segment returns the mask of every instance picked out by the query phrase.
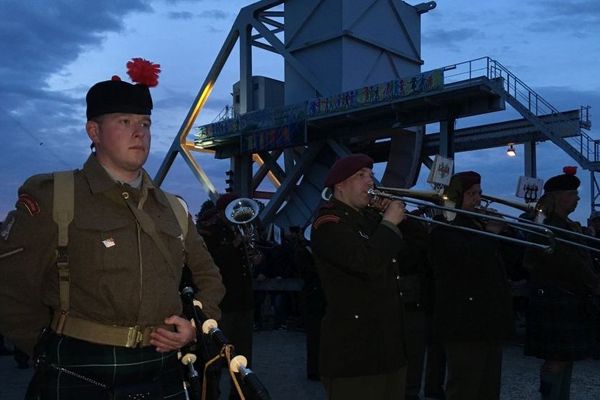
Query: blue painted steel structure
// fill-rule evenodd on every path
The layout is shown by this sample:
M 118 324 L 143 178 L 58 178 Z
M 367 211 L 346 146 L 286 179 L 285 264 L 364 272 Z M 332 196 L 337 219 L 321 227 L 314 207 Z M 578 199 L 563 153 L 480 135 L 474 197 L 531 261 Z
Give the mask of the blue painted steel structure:
M 230 158 L 235 190 L 244 196 L 269 199 L 260 216 L 264 223 L 274 223 L 282 227 L 307 224 L 318 204 L 324 178 L 335 158 L 357 151 L 369 153 L 379 162 L 388 162 L 382 182 L 387 186 L 412 187 L 422 164 L 431 165 L 430 155 L 440 154 L 451 158 L 455 152 L 519 143 L 526 143 L 525 174 L 531 177 L 536 175 L 535 142 L 551 140 L 592 174 L 593 205 L 598 192 L 594 174 L 598 169 L 598 142 L 590 138 L 582 129 L 589 129 L 589 120 L 578 110 L 563 113 L 559 112 L 497 61 L 486 57 L 421 73 L 420 40 L 420 17 L 435 7 L 434 1 L 411 6 L 399 0 L 262 0 L 241 10 L 156 176 L 159 183 L 164 179 L 177 154 L 181 154 L 205 189 L 214 197 L 215 187 L 191 154 L 196 151 L 212 151 L 217 158 Z M 192 127 L 236 42 L 240 47 L 240 81 L 236 85 L 236 114 L 230 118 L 201 127 L 192 135 Z M 285 65 L 285 105 L 256 110 L 252 68 L 252 50 L 253 46 L 282 55 Z M 506 103 L 517 110 L 524 119 L 454 131 L 455 119 L 506 109 Z M 425 135 L 423 125 L 440 121 L 440 134 Z M 269 178 L 276 190 L 268 193 L 258 189 L 264 187 L 265 178 Z

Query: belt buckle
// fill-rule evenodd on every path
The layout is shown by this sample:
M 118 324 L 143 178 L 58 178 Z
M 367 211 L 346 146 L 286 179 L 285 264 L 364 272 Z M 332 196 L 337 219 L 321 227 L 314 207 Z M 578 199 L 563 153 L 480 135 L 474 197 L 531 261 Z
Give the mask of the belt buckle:
M 126 348 L 130 348 L 137 347 L 143 340 L 143 333 L 140 329 L 140 325 L 135 325 L 137 326 L 129 327 L 128 329 L 127 336 L 127 340 L 125 346 Z

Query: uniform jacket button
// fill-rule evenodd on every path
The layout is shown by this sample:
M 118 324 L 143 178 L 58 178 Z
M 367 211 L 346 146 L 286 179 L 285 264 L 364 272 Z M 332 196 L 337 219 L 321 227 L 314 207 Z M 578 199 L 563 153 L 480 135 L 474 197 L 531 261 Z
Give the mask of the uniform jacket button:
M 400 280 L 400 276 L 398 275 L 396 275 L 396 280 Z
M 359 319 L 359 315 L 354 315 L 355 320 L 356 319 Z
M 469 301 L 473 301 L 474 300 L 473 297 L 468 297 L 468 298 Z
M 395 263 L 397 262 L 397 259 L 396 258 L 392 258 L 392 262 Z

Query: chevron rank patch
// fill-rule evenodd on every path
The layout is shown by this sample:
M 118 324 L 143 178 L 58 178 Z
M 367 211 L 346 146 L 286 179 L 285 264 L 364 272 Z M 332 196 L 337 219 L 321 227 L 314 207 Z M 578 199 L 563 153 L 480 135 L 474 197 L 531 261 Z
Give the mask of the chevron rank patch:
M 19 196 L 16 205 L 17 209 L 20 205 L 23 208 L 32 216 L 36 215 L 40 212 L 40 208 L 38 203 L 36 199 L 32 196 L 28 194 L 24 193 Z
M 313 229 L 318 229 L 318 227 L 324 223 L 332 222 L 333 223 L 337 223 L 340 221 L 340 217 L 339 217 L 335 215 L 323 215 L 318 218 L 313 224 Z

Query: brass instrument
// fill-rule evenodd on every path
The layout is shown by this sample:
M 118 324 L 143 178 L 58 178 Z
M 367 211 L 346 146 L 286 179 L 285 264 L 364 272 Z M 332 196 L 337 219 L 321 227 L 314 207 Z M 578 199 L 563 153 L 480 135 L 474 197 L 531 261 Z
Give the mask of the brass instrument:
M 233 223 L 237 228 L 243 240 L 246 259 L 251 265 L 251 258 L 259 253 L 257 248 L 258 234 L 258 230 L 254 223 L 259 214 L 260 209 L 258 204 L 255 200 L 248 198 L 239 198 L 230 202 L 225 209 L 225 216 L 229 222 Z
M 524 212 L 537 212 L 535 203 L 524 203 L 493 196 L 485 194 L 482 194 L 481 197 L 483 203 L 485 203 L 483 206 L 484 209 L 489 207 L 490 204 L 495 203 L 504 205 L 520 210 Z
M 482 199 L 486 202 L 485 209 L 492 203 L 496 203 L 501 204 L 518 209 L 525 212 L 531 213 L 535 219 L 535 223 L 525 218 L 510 217 L 519 221 L 524 221 L 546 227 L 555 233 L 554 241 L 569 245 L 579 247 L 591 251 L 600 252 L 600 239 L 583 233 L 576 232 L 566 229 L 545 224 L 537 221 L 543 221 L 545 217 L 542 210 L 533 203 L 522 203 L 504 199 L 488 195 L 482 195 Z M 574 239 L 573 240 L 565 239 L 564 237 L 560 237 L 558 235 L 565 235 Z M 595 246 L 591 246 L 583 243 L 584 242 L 595 244 Z M 504 216 L 507 214 L 496 213 L 499 215 Z
M 543 215 L 541 210 L 533 203 L 527 203 L 510 200 L 486 194 L 481 194 L 483 204 L 481 210 L 488 215 L 498 217 L 502 222 L 506 218 L 533 227 L 538 227 L 549 230 L 553 233 L 552 241 L 561 243 L 572 246 L 578 247 L 595 252 L 600 252 L 600 239 L 581 233 L 537 222 L 539 220 L 543 221 Z M 411 198 L 421 199 L 435 204 L 421 204 L 424 206 L 441 209 L 447 214 L 451 214 L 458 210 L 449 207 L 448 211 L 439 205 L 448 204 L 443 195 L 433 191 L 422 191 L 400 188 L 382 187 L 378 187 L 377 190 L 391 193 Z M 513 216 L 493 210 L 489 207 L 491 203 L 496 203 L 511 207 L 527 213 L 530 213 L 534 220 Z M 575 240 L 569 240 L 557 235 L 568 236 Z M 582 242 L 592 243 L 597 247 L 591 246 Z M 491 219 L 486 216 L 485 219 Z
M 543 244 L 532 241 L 506 236 L 490 232 L 467 227 L 455 225 L 445 222 L 425 217 L 418 216 L 406 213 L 407 218 L 411 218 L 429 223 L 448 227 L 449 228 L 465 231 L 531 247 L 538 248 L 550 254 L 553 250 L 555 245 L 554 232 L 542 225 L 529 222 L 519 221 L 508 221 L 501 216 L 485 215 L 479 212 L 474 212 L 455 208 L 437 204 L 434 201 L 440 202 L 444 200 L 442 196 L 434 192 L 417 192 L 416 196 L 422 197 L 426 196 L 430 199 L 424 200 L 412 198 L 407 189 L 400 189 L 384 187 L 380 187 L 376 189 L 369 189 L 368 194 L 375 198 L 385 198 L 401 201 L 407 204 L 422 206 L 453 213 L 467 215 L 483 221 L 493 221 L 505 224 L 510 227 L 519 231 L 534 235 L 543 237 L 547 242 L 547 244 Z M 408 196 L 400 196 L 394 193 L 403 193 Z

